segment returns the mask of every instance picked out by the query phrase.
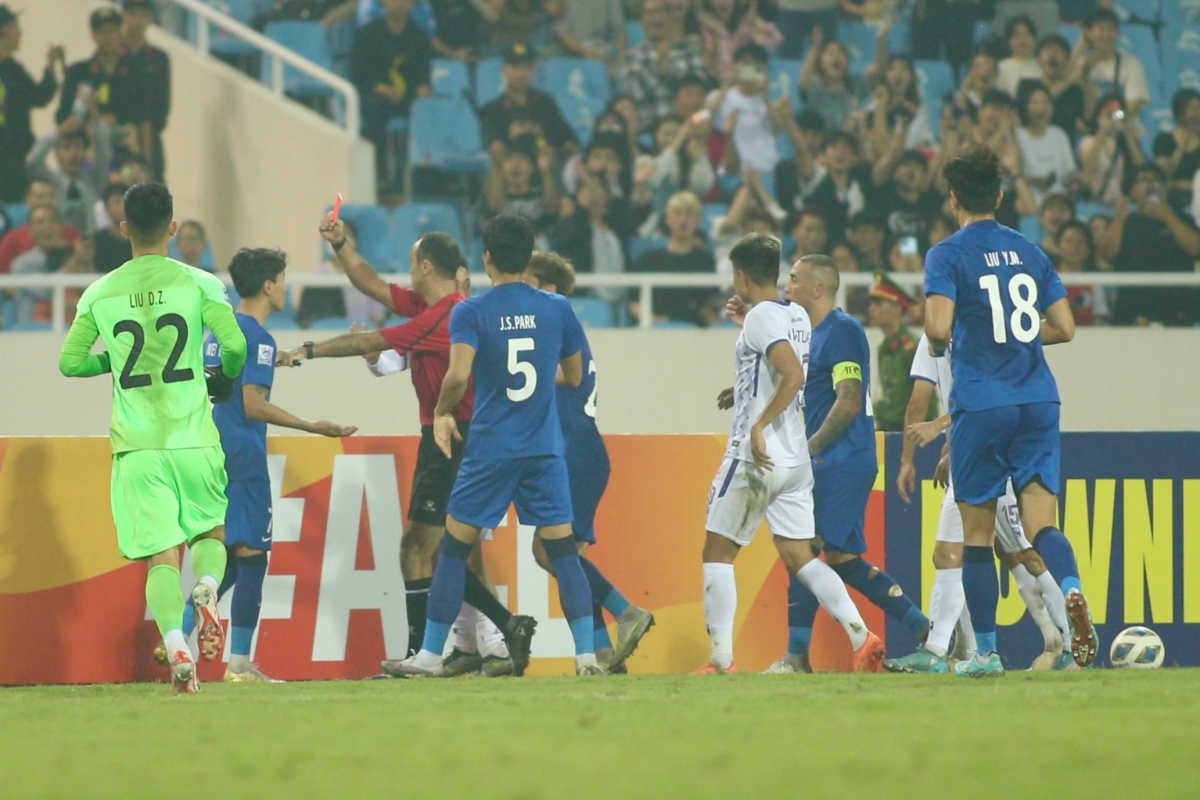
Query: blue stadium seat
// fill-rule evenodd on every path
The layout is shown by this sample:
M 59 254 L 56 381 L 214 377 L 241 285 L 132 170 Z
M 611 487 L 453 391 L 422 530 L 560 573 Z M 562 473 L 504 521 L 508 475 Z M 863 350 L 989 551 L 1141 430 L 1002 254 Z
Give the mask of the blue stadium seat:
M 769 88 L 771 100 L 775 100 L 785 95 L 791 98 L 794 111 L 799 111 L 801 107 L 799 76 L 804 62 L 800 60 L 778 59 L 772 59 L 769 63 Z
M 663 237 L 638 237 L 631 240 L 629 244 L 629 264 L 636 263 L 643 254 L 666 247 L 667 239 Z
M 445 233 L 461 244 L 463 240 L 462 227 L 457 208 L 452 204 L 428 202 L 424 203 L 410 203 L 395 208 L 392 213 L 391 223 L 392 237 L 402 257 L 417 239 L 428 233 L 435 232 Z
M 974 44 L 978 44 L 990 35 L 992 31 L 992 23 L 988 20 L 978 20 L 975 24 L 973 40 Z
M 1021 216 L 1019 228 L 1020 233 L 1030 240 L 1036 243 L 1041 242 L 1045 235 L 1045 232 L 1040 223 L 1037 216 Z
M 702 206 L 701 225 L 701 230 L 706 234 L 711 236 L 714 228 L 714 223 L 717 218 L 727 216 L 729 209 L 729 204 L 715 202 L 713 203 L 707 203 Z
M 39 332 L 50 331 L 52 328 L 52 323 L 48 322 L 40 322 L 29 321 L 25 322 L 16 322 L 5 329 L 15 332 Z
M 475 73 L 475 106 L 481 108 L 492 100 L 500 96 L 504 92 L 503 65 L 501 58 L 492 58 L 483 60 L 476 64 Z
M 425 98 L 415 100 L 410 115 L 407 164 L 405 170 L 405 198 L 413 199 L 413 173 L 415 169 L 428 167 L 465 172 L 481 172 L 487 169 L 490 161 L 482 143 L 478 119 L 473 108 L 464 98 Z
M 1145 25 L 1127 25 L 1121 27 L 1118 48 L 1136 56 L 1142 61 L 1147 81 L 1153 91 L 1155 86 L 1161 84 L 1162 76 L 1162 67 L 1159 55 L 1157 42 L 1153 30 Z
M 699 328 L 695 323 L 673 320 L 666 321 L 654 321 L 651 326 L 656 329 L 694 329 Z
M 1059 25 L 1056 32 L 1069 43 L 1073 49 L 1082 35 L 1081 27 L 1073 25 L 1063 24 Z
M 645 39 L 645 33 L 642 24 L 636 21 L 627 21 L 625 27 L 626 27 L 627 47 L 632 48 L 642 43 Z
M 1121 20 L 1123 24 L 1132 18 L 1136 18 L 1148 23 L 1156 22 L 1160 15 L 1159 4 L 1158 0 L 1117 0 L 1113 4 L 1113 10 Z M 1179 0 L 1166 0 L 1166 4 L 1177 4 Z
M 953 69 L 947 62 L 932 60 L 916 60 L 914 66 L 922 100 L 928 105 L 930 101 L 936 99 L 940 107 L 942 99 L 948 94 L 956 91 L 957 85 Z M 929 109 L 931 121 L 935 121 L 932 109 Z
M 1080 220 L 1086 221 L 1096 216 L 1102 216 L 1113 217 L 1113 211 L 1109 207 L 1102 203 L 1094 202 L 1081 202 L 1076 204 L 1076 218 Z
M 564 118 L 571 127 L 582 147 L 586 147 L 594 130 L 596 118 L 604 112 L 605 101 L 590 97 L 577 98 L 573 96 L 557 96 L 555 101 Z
M 859 22 L 843 22 L 838 25 L 837 38 L 845 45 L 850 55 L 850 71 L 854 74 L 864 74 L 875 59 L 877 26 Z M 907 55 L 911 50 L 911 33 L 909 25 L 905 23 L 895 23 L 888 35 L 888 45 L 889 53 Z
M 353 43 L 356 27 L 353 22 L 349 21 L 331 27 L 328 32 L 329 50 L 334 60 L 348 60 L 353 47 Z
M 1167 104 L 1175 91 L 1183 87 L 1200 88 L 1200 20 L 1190 25 L 1169 23 L 1162 29 L 1163 83 L 1163 96 Z
M 208 243 L 201 255 L 199 267 L 209 272 L 215 273 L 215 257 L 211 243 Z M 176 243 L 176 239 L 172 238 L 169 243 L 168 256 L 173 259 L 180 260 L 180 255 Z
M 29 212 L 29 208 L 23 203 L 5 204 L 4 209 L 11 223 L 13 228 L 19 227 L 27 223 Z
M 452 59 L 433 59 L 431 67 L 431 89 L 434 96 L 453 97 L 462 96 L 471 97 L 471 88 L 469 75 L 466 64 Z
M 1181 27 L 1190 26 L 1194 29 L 1200 25 L 1200 0 L 1166 0 L 1162 3 L 1161 10 L 1162 20 L 1169 26 Z
M 382 206 L 368 205 L 343 205 L 340 214 L 341 218 L 353 224 L 358 234 L 358 250 L 363 257 L 379 271 L 393 271 L 399 268 L 408 254 L 399 252 L 390 227 L 388 210 Z
M 10 329 L 15 324 L 18 311 L 17 305 L 15 301 L 1 299 L 4 295 L 0 295 L 0 331 Z
M 218 56 L 234 58 L 250 56 L 258 52 L 257 47 L 224 31 L 218 26 L 209 26 L 209 51 Z M 206 4 L 245 25 L 250 25 L 254 17 L 263 9 L 259 0 L 206 0 Z M 192 18 L 196 24 L 209 24 L 196 18 Z
M 318 22 L 304 21 L 269 22 L 264 32 L 267 37 L 310 61 L 317 66 L 332 71 L 332 59 L 325 27 Z M 300 98 L 331 97 L 334 93 L 330 87 L 290 67 L 284 67 L 284 89 L 287 94 Z M 271 85 L 273 57 L 263 56 L 259 78 L 264 84 Z
M 609 328 L 614 327 L 614 318 L 611 305 L 608 301 L 597 298 L 579 297 L 573 297 L 568 300 L 584 328 Z
M 601 109 L 607 102 L 611 92 L 611 88 L 607 68 L 603 63 L 584 59 L 564 58 L 553 58 L 538 63 L 535 86 L 553 96 L 561 107 L 565 99 L 600 101 Z

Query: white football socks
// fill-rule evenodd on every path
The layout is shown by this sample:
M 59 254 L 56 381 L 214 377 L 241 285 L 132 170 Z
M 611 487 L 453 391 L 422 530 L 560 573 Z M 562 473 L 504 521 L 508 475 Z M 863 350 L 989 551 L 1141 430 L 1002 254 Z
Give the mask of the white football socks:
M 480 613 L 477 618 L 475 630 L 476 645 L 480 654 L 484 656 L 494 656 L 504 658 L 509 658 L 510 654 L 502 633 L 494 623 L 487 617 Z
M 474 654 L 479 652 L 476 639 L 476 632 L 477 620 L 481 616 L 476 608 L 469 604 L 464 602 L 461 607 L 459 615 L 452 626 L 453 644 L 454 648 L 465 653 Z
M 1050 571 L 1046 571 L 1036 577 L 1043 601 L 1052 620 L 1059 630 L 1064 643 L 1069 643 L 1071 638 L 1070 629 L 1065 607 L 1065 598 L 1061 588 Z
M 1011 568 L 1010 572 L 1017 584 L 1019 592 L 1026 605 L 1033 620 L 1043 635 L 1046 652 L 1061 652 L 1062 644 L 1061 634 L 1052 621 L 1046 606 L 1042 599 L 1040 588 L 1037 581 L 1023 564 L 1018 564 Z
M 206 586 L 211 592 L 214 599 L 218 599 L 219 583 L 213 576 L 206 576 L 199 577 L 198 583 Z
M 737 602 L 737 590 L 733 564 L 705 562 L 703 566 L 704 580 L 704 609 L 705 619 L 711 643 L 711 663 L 720 669 L 727 670 L 733 664 L 733 633 Z
M 948 650 L 951 637 L 965 606 L 965 596 L 962 580 L 962 568 L 937 569 L 933 593 L 939 598 L 935 604 L 931 600 L 930 617 L 930 631 L 924 647 L 939 656 L 945 656 Z
M 168 659 L 172 658 L 176 652 L 183 651 L 191 654 L 194 661 L 196 657 L 189 647 L 188 643 L 181 630 L 176 629 L 167 633 L 163 641 L 167 651 Z
M 958 632 L 954 653 L 961 660 L 965 660 L 975 655 L 977 651 L 977 643 L 969 610 L 964 600 L 962 611 L 957 624 Z
M 853 650 L 857 651 L 867 640 L 868 630 L 860 613 L 850 596 L 843 581 L 833 569 L 818 558 L 814 558 L 796 573 L 797 578 L 814 594 L 820 603 L 846 631 L 850 639 Z

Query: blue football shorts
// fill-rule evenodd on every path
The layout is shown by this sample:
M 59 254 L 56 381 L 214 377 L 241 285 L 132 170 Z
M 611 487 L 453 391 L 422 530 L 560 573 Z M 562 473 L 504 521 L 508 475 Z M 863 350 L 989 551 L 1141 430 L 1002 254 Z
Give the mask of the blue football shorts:
M 950 438 L 952 478 L 957 501 L 973 505 L 981 505 L 1004 495 L 1007 481 L 1011 477 L 1016 494 L 1036 480 L 1052 493 L 1058 494 L 1060 489 L 1061 439 L 1059 428 L 1060 405 L 1050 401 L 975 411 L 959 411 L 954 414 Z
M 225 489 L 228 502 L 226 517 L 225 545 L 229 548 L 239 544 L 258 550 L 270 550 L 272 546 L 272 498 L 270 480 L 230 481 Z
M 458 521 L 480 529 L 493 527 L 506 514 L 510 504 L 516 504 L 518 519 L 521 524 L 545 527 L 573 523 L 570 481 L 565 459 L 561 456 L 548 456 L 495 460 L 474 459 L 467 455 L 460 466 L 446 513 Z
M 567 461 L 570 483 L 570 492 L 574 518 L 573 531 L 576 541 L 591 544 L 596 544 L 595 527 L 595 515 L 608 484 L 611 468 L 607 452 L 601 441 L 598 447 L 581 445 L 574 448 L 568 443 Z
M 861 554 L 867 551 L 864 532 L 866 507 L 876 480 L 877 472 L 850 472 L 828 468 L 814 472 L 814 512 L 816 533 L 823 541 L 826 550 L 850 554 Z

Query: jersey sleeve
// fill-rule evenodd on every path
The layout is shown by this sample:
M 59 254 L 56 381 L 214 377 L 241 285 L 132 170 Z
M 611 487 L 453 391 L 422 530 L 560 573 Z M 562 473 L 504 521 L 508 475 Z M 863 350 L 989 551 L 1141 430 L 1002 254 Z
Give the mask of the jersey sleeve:
M 1038 310 L 1043 313 L 1052 305 L 1067 296 L 1067 291 L 1060 277 L 1047 256 L 1040 248 L 1036 248 L 1036 257 L 1043 275 L 1041 290 L 1039 294 Z
M 479 348 L 480 332 L 476 317 L 470 304 L 464 302 L 456 305 L 451 314 L 449 329 L 451 344 L 467 344 L 477 351 Z
M 762 308 L 756 312 L 748 313 L 744 321 L 743 330 L 744 341 L 755 352 L 766 356 L 774 344 L 787 339 L 787 331 L 774 323 L 778 317 L 770 313 L 770 309 Z
M 247 345 L 245 336 L 237 322 L 232 309 L 226 299 L 224 286 L 216 277 L 201 275 L 197 282 L 202 293 L 202 302 L 201 315 L 204 325 L 212 331 L 221 349 L 222 369 L 225 376 L 231 379 L 235 378 L 242 372 L 247 356 Z
M 443 326 L 446 316 L 451 314 L 456 306 L 446 309 L 426 309 L 405 323 L 380 329 L 379 333 L 393 350 L 399 353 L 422 352 L 444 352 L 448 346 Z
M 952 300 L 956 300 L 956 288 L 954 266 L 954 259 L 957 254 L 957 249 L 944 243 L 940 243 L 928 252 L 925 262 L 925 277 L 924 288 L 926 295 L 935 294 L 944 296 Z
M 99 337 L 99 330 L 91 310 L 90 299 L 86 292 L 77 305 L 76 316 L 70 328 L 60 355 L 60 372 L 67 377 L 92 377 L 112 371 L 108 352 L 91 354 L 91 348 Z
M 830 336 L 826 345 L 827 359 L 832 365 L 832 382 L 835 387 L 844 380 L 863 380 L 863 371 L 870 358 L 869 346 L 864 332 L 856 326 L 844 324 Z
M 243 384 L 248 385 L 258 385 L 270 388 L 273 384 L 273 379 L 275 368 L 276 344 L 273 338 L 266 331 L 258 330 L 247 335 L 247 358 L 243 374 Z
M 394 308 L 397 315 L 412 318 L 417 316 L 428 308 L 426 301 L 416 292 L 411 289 L 394 284 L 389 284 Z
M 928 338 L 923 333 L 916 348 L 910 372 L 910 378 L 924 380 L 936 385 L 938 381 L 937 361 L 930 352 Z
M 560 360 L 568 358 L 582 351 L 585 341 L 585 335 L 581 325 L 573 309 L 565 299 L 561 304 L 561 311 L 563 318 L 563 345 Z

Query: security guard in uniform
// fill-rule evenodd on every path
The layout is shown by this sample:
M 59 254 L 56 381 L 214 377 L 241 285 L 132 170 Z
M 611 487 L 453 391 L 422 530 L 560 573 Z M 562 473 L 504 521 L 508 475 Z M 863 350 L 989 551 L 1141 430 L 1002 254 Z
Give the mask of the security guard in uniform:
M 880 388 L 880 397 L 874 406 L 876 425 L 878 431 L 903 431 L 905 412 L 914 387 L 910 372 L 919 338 L 913 335 L 904 325 L 904 316 L 915 301 L 885 273 L 879 272 L 869 296 L 868 316 L 871 325 L 880 327 L 885 337 L 879 348 L 877 375 L 877 384 Z M 937 402 L 932 399 L 929 419 L 936 418 Z

